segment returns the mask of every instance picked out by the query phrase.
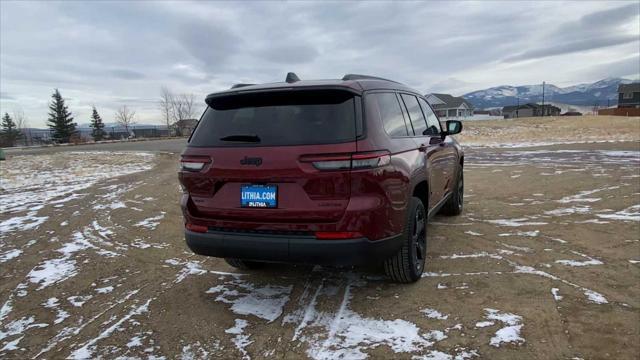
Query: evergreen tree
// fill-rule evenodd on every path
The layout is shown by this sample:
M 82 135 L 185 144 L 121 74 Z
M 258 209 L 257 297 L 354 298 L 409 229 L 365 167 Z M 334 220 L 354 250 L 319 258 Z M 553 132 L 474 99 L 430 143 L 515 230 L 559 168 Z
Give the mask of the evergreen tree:
M 92 136 L 95 141 L 100 141 L 104 139 L 105 135 L 105 131 L 103 130 L 104 126 L 104 124 L 102 120 L 95 107 L 93 107 L 92 117 L 91 124 L 92 132 Z
M 2 120 L 0 134 L 2 140 L 2 144 L 11 147 L 15 145 L 17 139 L 21 138 L 21 131 L 17 127 L 15 123 L 11 118 L 7 112 L 2 118 Z
M 60 143 L 68 143 L 71 136 L 76 133 L 76 123 L 73 122 L 73 118 L 66 105 L 58 89 L 55 89 L 55 91 L 52 95 L 52 100 L 49 106 L 50 112 L 49 111 L 48 126 L 53 132 L 53 139 Z

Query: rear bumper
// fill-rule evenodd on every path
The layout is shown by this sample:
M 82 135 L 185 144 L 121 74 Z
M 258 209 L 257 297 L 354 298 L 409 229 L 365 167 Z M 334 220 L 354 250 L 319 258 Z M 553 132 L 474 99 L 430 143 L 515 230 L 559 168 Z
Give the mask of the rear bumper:
M 199 233 L 185 230 L 185 236 L 187 244 L 191 250 L 197 254 L 223 258 L 234 258 L 270 262 L 304 263 L 326 265 L 360 265 L 381 262 L 396 253 L 401 248 L 401 235 L 373 241 L 364 238 L 345 240 L 318 240 L 311 236 L 301 236 L 261 234 L 244 234 L 232 232 L 212 231 L 205 233 Z

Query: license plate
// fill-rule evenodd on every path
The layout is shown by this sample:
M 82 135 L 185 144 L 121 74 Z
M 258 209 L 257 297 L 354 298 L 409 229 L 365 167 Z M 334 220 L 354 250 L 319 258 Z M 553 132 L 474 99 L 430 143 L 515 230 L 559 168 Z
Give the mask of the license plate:
M 262 208 L 277 208 L 277 185 L 241 185 L 241 207 Z

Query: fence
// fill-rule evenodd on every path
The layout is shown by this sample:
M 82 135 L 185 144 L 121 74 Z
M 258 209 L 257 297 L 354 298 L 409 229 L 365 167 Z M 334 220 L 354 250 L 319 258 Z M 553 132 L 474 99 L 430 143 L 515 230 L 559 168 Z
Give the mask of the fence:
M 625 116 L 640 116 L 640 108 L 609 108 L 605 109 L 599 109 L 598 111 L 598 115 L 604 115 Z
M 173 128 L 171 131 L 165 126 L 159 125 L 153 125 L 135 126 L 130 127 L 128 132 L 124 127 L 116 126 L 108 126 L 103 129 L 105 133 L 105 140 L 121 140 L 131 138 L 152 138 L 176 136 L 176 132 Z M 54 143 L 53 131 L 49 129 L 26 128 L 22 130 L 22 137 L 16 142 L 15 146 L 26 146 L 50 144 Z M 77 128 L 76 136 L 72 138 L 72 142 L 88 142 L 93 141 L 92 133 L 92 129 L 88 128 Z

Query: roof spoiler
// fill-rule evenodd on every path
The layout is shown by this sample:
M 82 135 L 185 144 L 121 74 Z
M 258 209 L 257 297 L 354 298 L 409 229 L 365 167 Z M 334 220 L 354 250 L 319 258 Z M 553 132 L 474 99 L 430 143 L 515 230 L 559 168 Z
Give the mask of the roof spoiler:
M 396 81 L 374 76 L 358 74 L 345 74 L 342 79 L 343 81 L 356 80 L 377 80 L 388 81 L 396 83 L 400 83 Z

